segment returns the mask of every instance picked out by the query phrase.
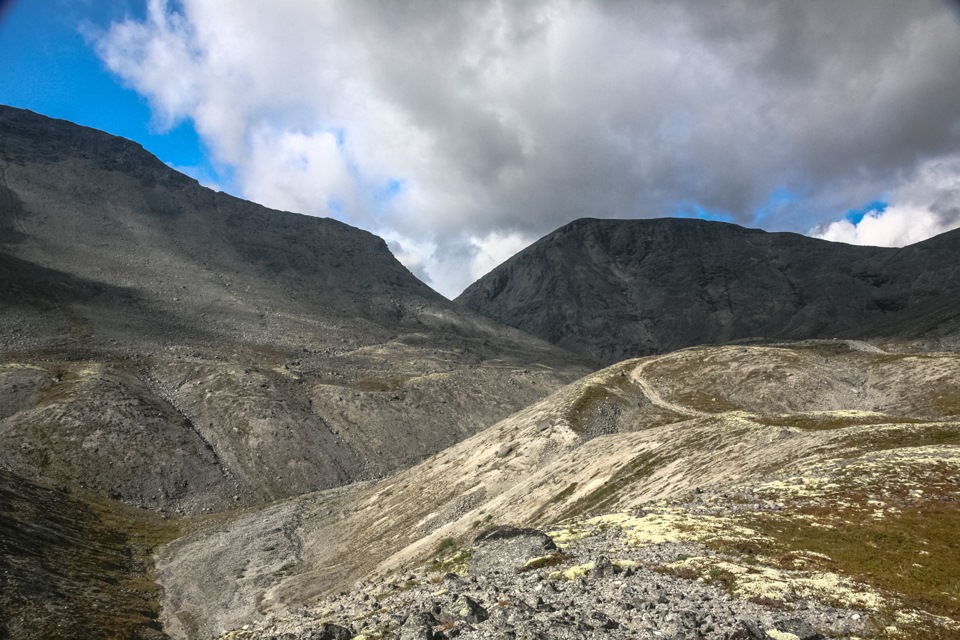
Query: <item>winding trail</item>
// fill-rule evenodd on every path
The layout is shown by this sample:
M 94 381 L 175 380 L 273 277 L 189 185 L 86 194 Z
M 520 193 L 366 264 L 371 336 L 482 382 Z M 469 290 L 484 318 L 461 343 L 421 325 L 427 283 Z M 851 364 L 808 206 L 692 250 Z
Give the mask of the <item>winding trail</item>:
M 688 416 L 692 418 L 699 417 L 711 417 L 715 414 L 706 413 L 684 406 L 673 403 L 664 399 L 643 374 L 645 368 L 650 365 L 660 360 L 660 357 L 646 360 L 637 366 L 631 373 L 631 381 L 636 384 L 650 401 L 654 405 L 680 415 Z

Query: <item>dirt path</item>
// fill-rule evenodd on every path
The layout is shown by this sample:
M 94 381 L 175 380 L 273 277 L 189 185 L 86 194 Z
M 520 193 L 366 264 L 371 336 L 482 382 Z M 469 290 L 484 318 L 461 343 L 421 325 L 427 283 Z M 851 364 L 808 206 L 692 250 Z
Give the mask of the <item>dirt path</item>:
M 684 406 L 675 404 L 664 399 L 652 385 L 648 379 L 643 376 L 643 372 L 646 367 L 658 361 L 660 357 L 646 360 L 637 366 L 631 373 L 631 380 L 640 387 L 644 394 L 650 401 L 654 405 L 678 414 L 693 417 L 709 417 L 713 415 Z

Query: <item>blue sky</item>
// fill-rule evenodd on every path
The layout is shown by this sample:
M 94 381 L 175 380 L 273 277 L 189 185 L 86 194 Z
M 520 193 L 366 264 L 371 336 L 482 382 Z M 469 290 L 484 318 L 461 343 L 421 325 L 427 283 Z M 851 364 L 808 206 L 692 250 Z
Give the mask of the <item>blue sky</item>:
M 704 218 L 858 244 L 903 245 L 960 226 L 960 28 L 954 4 L 938 0 L 773 1 L 612 3 L 595 0 L 532 0 L 523 3 L 422 0 L 416 5 L 358 0 L 285 0 L 282 6 L 258 0 L 18 0 L 7 2 L 0 29 L 0 102 L 132 138 L 170 165 L 209 185 L 275 208 L 337 218 L 382 236 L 405 265 L 439 292 L 452 297 L 479 276 L 529 243 L 578 217 L 648 218 L 671 215 Z
M 134 0 L 87 1 L 67 0 L 15 0 L 6 3 L 0 30 L 0 103 L 31 110 L 49 116 L 64 119 L 134 140 L 166 162 L 208 182 L 222 180 L 209 161 L 209 157 L 190 120 L 184 120 L 169 131 L 155 125 L 148 100 L 134 90 L 124 87 L 120 78 L 109 72 L 95 52 L 86 33 L 107 28 L 112 22 L 128 18 L 143 19 L 145 11 L 144 3 Z

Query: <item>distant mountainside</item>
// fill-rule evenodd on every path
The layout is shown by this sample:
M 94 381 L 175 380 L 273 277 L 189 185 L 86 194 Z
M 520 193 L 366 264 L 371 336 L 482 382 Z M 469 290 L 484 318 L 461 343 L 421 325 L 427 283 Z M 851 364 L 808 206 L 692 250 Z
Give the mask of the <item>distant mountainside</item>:
M 579 219 L 551 233 L 493 270 L 464 291 L 455 302 L 574 352 L 610 363 L 629 357 L 660 353 L 695 344 L 723 343 L 750 338 L 781 339 L 889 337 L 919 339 L 938 347 L 955 347 L 960 326 L 960 229 L 902 249 L 854 246 L 815 239 L 792 233 L 770 233 L 724 223 L 685 219 L 620 220 Z
M 381 238 L 333 220 L 279 212 L 201 187 L 191 178 L 172 170 L 132 141 L 16 109 L 2 108 L 0 114 L 0 243 L 2 250 L 4 299 L 28 315 L 42 309 L 42 317 L 17 322 L 16 310 L 5 304 L 3 345 L 29 348 L 65 345 L 64 336 L 51 323 L 67 323 L 74 327 L 73 343 L 79 348 L 113 345 L 154 347 L 190 341 L 217 345 L 223 339 L 264 342 L 298 347 L 312 341 L 354 346 L 434 325 L 477 323 L 452 307 L 396 261 Z M 77 314 L 91 321 L 78 327 Z
M 566 352 L 447 301 L 418 280 L 394 258 L 381 238 L 336 221 L 271 210 L 206 188 L 170 168 L 132 141 L 18 109 L 0 106 L 0 464 L 28 480 L 79 489 L 153 509 L 198 512 L 252 504 L 373 477 L 408 466 L 506 416 L 592 369 Z

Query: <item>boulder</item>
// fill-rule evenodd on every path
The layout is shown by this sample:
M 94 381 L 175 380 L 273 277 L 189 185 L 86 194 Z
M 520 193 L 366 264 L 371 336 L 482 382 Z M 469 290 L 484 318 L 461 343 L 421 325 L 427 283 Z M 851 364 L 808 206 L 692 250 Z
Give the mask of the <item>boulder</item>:
M 507 526 L 497 526 L 482 533 L 473 541 L 473 551 L 469 566 L 470 574 L 513 573 L 519 571 L 529 560 L 549 554 L 558 550 L 552 539 L 544 532 L 536 529 Z

